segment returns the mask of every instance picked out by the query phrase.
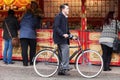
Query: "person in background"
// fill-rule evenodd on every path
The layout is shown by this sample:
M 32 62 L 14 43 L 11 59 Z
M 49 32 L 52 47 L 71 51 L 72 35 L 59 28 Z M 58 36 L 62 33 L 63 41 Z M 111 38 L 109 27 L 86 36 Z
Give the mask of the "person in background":
M 117 25 L 117 26 L 120 30 L 120 22 L 117 20 L 115 20 L 114 15 L 114 11 L 111 11 L 106 15 L 103 26 L 103 31 L 102 29 L 101 35 L 99 41 L 100 42 L 103 53 L 102 56 L 104 64 L 103 67 L 103 71 L 111 71 L 110 65 L 113 49 L 113 42 L 116 36 L 117 38 L 118 36 L 116 33 L 116 23 Z
M 9 34 L 8 30 L 9 29 L 10 32 L 13 38 L 18 36 L 19 23 L 18 22 L 17 18 L 13 15 L 16 13 L 12 10 L 8 10 L 8 16 L 4 19 L 2 29 L 3 27 L 3 34 L 4 44 L 3 57 L 3 62 L 6 64 L 12 64 L 15 62 L 12 62 L 12 52 L 13 48 L 12 43 L 12 39 Z M 8 25 L 7 27 L 6 24 Z M 8 27 L 8 29 L 6 28 Z
M 35 1 L 31 1 L 31 3 L 29 7 L 30 8 L 27 8 L 26 12 L 23 16 L 20 23 L 20 39 L 22 50 L 23 65 L 24 66 L 28 66 L 28 45 L 30 49 L 29 51 L 30 55 L 29 53 L 30 57 L 30 65 L 34 65 L 33 64 L 32 60 L 36 52 L 36 29 L 39 29 L 41 27 L 40 23 L 42 18 L 40 17 L 43 16 L 39 14 L 41 14 L 38 9 L 38 5 Z
M 68 4 L 62 4 L 60 7 L 60 13 L 58 14 L 57 15 L 54 20 L 53 31 L 53 39 L 55 44 L 57 44 L 58 48 L 58 54 L 60 62 L 59 70 L 58 71 L 58 75 L 68 75 L 68 73 L 66 73 L 70 70 L 69 63 L 69 38 L 73 38 L 74 37 L 70 34 L 68 24 L 68 20 L 69 8 Z
M 42 23 L 42 19 L 44 15 L 43 16 L 43 11 L 39 8 L 37 2 L 35 1 L 31 1 L 31 3 L 30 7 L 34 16 L 37 20 L 38 22 L 37 21 L 38 25 L 41 25 L 39 26 L 38 27 L 39 29 L 42 24 L 40 23 Z
M 29 50 L 30 56 L 30 65 L 34 65 L 33 64 L 32 60 L 36 52 L 36 32 L 37 26 L 40 26 L 38 25 L 37 25 L 37 21 L 33 14 L 32 13 L 31 9 L 28 9 L 24 15 L 20 23 L 20 39 L 22 51 L 23 65 L 24 66 L 28 66 L 28 45 L 30 48 L 30 52 Z

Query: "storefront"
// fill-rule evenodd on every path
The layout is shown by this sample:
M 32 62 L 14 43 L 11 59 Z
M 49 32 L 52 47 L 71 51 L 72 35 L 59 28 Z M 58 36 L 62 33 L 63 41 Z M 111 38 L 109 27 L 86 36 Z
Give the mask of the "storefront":
M 102 53 L 102 51 L 100 46 L 98 42 L 100 34 L 102 27 L 102 23 L 103 19 L 108 12 L 111 11 L 115 11 L 115 15 L 120 21 L 120 1 L 118 0 L 33 0 L 35 1 L 39 4 L 39 8 L 43 11 L 44 15 L 44 17 L 42 21 L 42 25 L 41 29 L 37 30 L 37 51 L 41 50 L 40 46 L 54 46 L 54 44 L 52 38 L 52 28 L 53 22 L 55 15 L 59 12 L 59 8 L 60 4 L 64 3 L 68 3 L 70 7 L 69 22 L 69 26 L 71 30 L 71 33 L 76 35 L 80 37 L 81 41 L 83 44 L 83 48 L 89 48 L 100 52 L 101 55 Z M 30 4 L 30 1 L 34 1 L 32 0 L 0 0 L 0 26 L 2 25 L 2 21 L 6 16 L 7 10 L 10 8 L 15 10 L 19 22 L 28 4 Z M 21 60 L 21 48 L 18 48 L 13 50 L 13 59 Z M 114 65 L 120 65 L 120 59 L 119 55 L 115 54 L 113 54 L 112 63 Z M 0 29 L 0 44 L 1 42 L 0 49 L 0 58 L 2 59 L 3 42 L 2 35 L 2 29 Z M 77 42 L 71 41 L 71 45 L 74 46 L 78 45 Z M 95 56 L 96 55 L 92 55 L 94 60 L 97 60 Z M 70 51 L 71 53 L 76 50 L 75 49 L 71 49 Z

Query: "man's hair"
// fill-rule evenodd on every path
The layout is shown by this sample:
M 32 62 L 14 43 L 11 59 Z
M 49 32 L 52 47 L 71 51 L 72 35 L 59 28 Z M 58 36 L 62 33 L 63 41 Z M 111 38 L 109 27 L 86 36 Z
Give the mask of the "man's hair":
M 60 6 L 60 11 L 63 11 L 61 10 L 65 8 L 65 6 L 70 6 L 66 3 L 65 3 L 61 5 Z
M 14 15 L 15 12 L 13 11 L 15 10 L 9 9 L 8 11 L 8 15 Z
M 33 1 L 31 1 L 31 8 L 38 8 L 38 6 L 37 2 Z
M 105 24 L 110 24 L 110 23 L 109 19 L 114 19 L 114 13 L 116 12 L 112 11 L 109 11 L 105 18 L 104 23 Z

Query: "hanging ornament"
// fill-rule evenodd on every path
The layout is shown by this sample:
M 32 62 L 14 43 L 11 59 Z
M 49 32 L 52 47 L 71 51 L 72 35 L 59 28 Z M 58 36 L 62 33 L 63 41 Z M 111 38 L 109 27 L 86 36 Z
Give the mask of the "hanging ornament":
M 32 1 L 30 0 L 16 0 L 17 3 L 23 6 L 28 4 Z
M 7 5 L 11 5 L 15 0 L 4 0 L 4 4 Z
M 0 6 L 4 5 L 4 4 L 3 0 L 0 0 Z
M 26 5 L 30 4 L 31 0 L 15 0 L 13 4 L 14 5 L 16 5 L 18 7 L 26 6 Z

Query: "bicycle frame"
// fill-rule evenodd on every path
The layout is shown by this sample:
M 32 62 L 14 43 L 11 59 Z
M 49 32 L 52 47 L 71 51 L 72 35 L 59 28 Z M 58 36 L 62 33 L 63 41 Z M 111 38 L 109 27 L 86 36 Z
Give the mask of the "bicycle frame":
M 72 55 L 69 57 L 69 61 L 70 61 L 76 56 L 75 60 L 74 61 L 75 64 L 74 65 L 75 69 L 77 67 L 75 65 L 78 57 L 84 50 L 83 51 L 82 46 L 79 38 L 77 38 L 77 40 L 78 46 L 70 47 L 71 48 L 78 48 L 78 50 L 74 51 Z
M 76 39 L 76 40 L 78 44 L 78 46 L 71 46 L 68 48 L 78 48 L 78 50 L 74 51 L 72 55 L 69 57 L 69 61 L 70 61 L 76 56 L 74 63 L 75 61 L 76 63 L 77 58 L 84 50 L 83 51 L 82 46 L 79 38 Z M 58 48 L 50 47 L 45 46 L 41 46 L 41 47 L 46 49 L 46 48 L 51 50 L 56 54 L 59 55 L 57 54 Z M 54 50 L 52 50 L 52 49 L 53 49 Z
M 78 57 L 80 54 L 81 52 L 82 54 L 83 49 L 82 51 L 82 47 L 79 39 L 77 39 L 78 45 L 79 46 L 71 47 L 69 48 L 78 48 L 78 50 L 77 50 L 70 56 L 70 60 L 73 60 L 71 59 L 77 55 Z
M 78 38 L 74 41 L 77 41 L 78 45 L 79 46 L 71 46 L 68 48 L 78 48 L 78 50 L 74 51 L 72 55 L 69 57 L 69 61 L 71 61 L 76 55 L 75 61 L 74 59 L 74 63 L 75 63 L 78 57 L 84 50 L 83 51 L 82 46 L 79 38 Z M 44 46 L 40 46 L 43 48 L 47 49 L 52 50 L 57 56 L 58 54 L 57 55 L 58 47 L 52 47 Z M 44 50 L 45 49 L 43 49 L 43 50 Z M 87 50 L 88 50 L 88 49 L 87 48 Z M 37 55 L 37 54 L 36 53 L 36 55 Z M 52 55 L 51 54 L 51 56 L 52 56 Z M 34 59 L 33 58 L 33 60 L 34 60 Z

